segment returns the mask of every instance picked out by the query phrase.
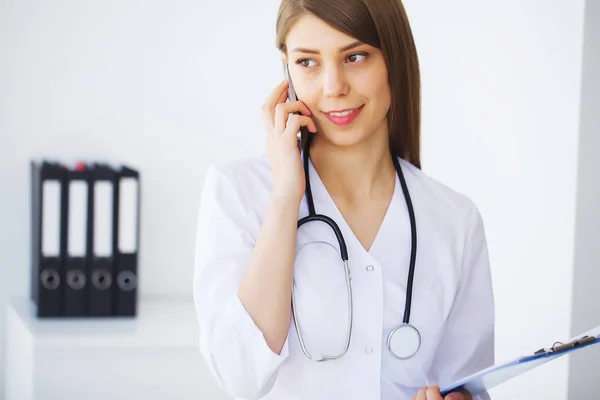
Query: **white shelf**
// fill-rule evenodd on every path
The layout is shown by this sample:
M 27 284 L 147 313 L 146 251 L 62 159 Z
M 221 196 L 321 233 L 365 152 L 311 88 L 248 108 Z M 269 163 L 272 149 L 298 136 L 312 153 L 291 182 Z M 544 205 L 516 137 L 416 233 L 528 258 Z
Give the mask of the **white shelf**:
M 165 299 L 140 299 L 137 318 L 36 318 L 34 304 L 29 299 L 17 298 L 9 302 L 6 315 L 5 333 L 6 347 L 4 389 L 4 400 L 40 400 L 73 399 L 99 400 L 162 399 L 194 400 L 199 399 L 224 400 L 229 399 L 217 385 L 198 349 L 198 329 L 192 299 L 173 300 Z
M 135 318 L 113 318 L 109 317 L 87 318 L 38 318 L 34 315 L 35 310 L 33 302 L 22 298 L 15 298 L 10 302 L 8 312 L 14 313 L 23 324 L 25 329 L 36 339 L 36 344 L 40 346 L 59 347 L 67 347 L 89 346 L 98 347 L 175 346 L 179 347 L 198 346 L 198 329 L 192 299 L 173 300 L 155 299 L 141 299 L 139 303 L 138 314 Z

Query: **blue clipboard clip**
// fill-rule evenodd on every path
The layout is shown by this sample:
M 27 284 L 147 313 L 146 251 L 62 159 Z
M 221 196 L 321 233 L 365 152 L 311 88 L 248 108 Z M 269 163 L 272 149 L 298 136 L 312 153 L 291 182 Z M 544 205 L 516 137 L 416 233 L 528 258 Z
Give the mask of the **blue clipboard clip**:
M 474 396 L 485 393 L 490 389 L 525 372 L 571 352 L 600 343 L 600 335 L 596 336 L 588 334 L 572 340 L 566 343 L 556 342 L 549 348 L 542 348 L 529 355 L 515 359 L 505 363 L 489 367 L 464 378 L 442 389 L 441 391 L 442 398 L 453 391 L 467 390 Z

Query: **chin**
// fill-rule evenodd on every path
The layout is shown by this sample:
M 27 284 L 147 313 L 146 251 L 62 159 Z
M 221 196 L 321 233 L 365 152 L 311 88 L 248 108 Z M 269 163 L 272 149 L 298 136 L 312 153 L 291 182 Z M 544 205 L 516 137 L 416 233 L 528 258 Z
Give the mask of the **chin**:
M 338 147 L 351 147 L 357 145 L 366 140 L 368 135 L 366 135 L 361 131 L 352 131 L 348 132 L 340 131 L 330 131 L 328 132 L 319 133 L 320 139 L 327 142 L 331 145 Z

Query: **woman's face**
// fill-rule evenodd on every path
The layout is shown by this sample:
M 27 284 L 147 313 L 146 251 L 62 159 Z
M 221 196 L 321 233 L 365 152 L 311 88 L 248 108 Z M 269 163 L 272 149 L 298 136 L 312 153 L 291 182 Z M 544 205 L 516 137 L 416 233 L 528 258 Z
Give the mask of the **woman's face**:
M 352 37 L 333 28 L 315 16 L 305 15 L 293 26 L 286 39 L 287 52 L 284 56 L 284 63 L 287 59 L 291 78 L 298 97 L 310 110 L 320 135 L 329 142 L 338 146 L 349 146 L 357 144 L 376 135 L 387 135 L 387 113 L 390 107 L 391 98 L 386 65 L 381 51 L 374 47 L 358 42 Z

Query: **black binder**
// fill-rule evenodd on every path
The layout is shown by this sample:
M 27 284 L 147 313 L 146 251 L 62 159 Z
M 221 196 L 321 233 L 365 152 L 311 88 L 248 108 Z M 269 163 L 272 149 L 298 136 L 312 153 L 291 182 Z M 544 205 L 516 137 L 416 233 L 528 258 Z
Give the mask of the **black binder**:
M 116 284 L 114 288 L 115 297 L 114 314 L 118 316 L 135 316 L 137 307 L 138 264 L 140 201 L 140 183 L 139 172 L 123 165 L 116 173 L 115 196 L 116 212 L 114 216 L 115 236 L 115 262 Z
M 35 304 L 36 313 L 37 317 L 55 317 L 61 315 L 62 305 L 62 284 L 61 280 L 62 272 L 62 266 L 65 244 L 63 239 L 66 226 L 66 216 L 64 211 L 65 195 L 65 168 L 58 163 L 30 161 L 31 195 L 31 296 Z
M 67 227 L 64 238 L 67 245 L 64 267 L 64 308 L 63 315 L 73 317 L 85 316 L 87 312 L 86 295 L 88 238 L 89 230 L 89 173 L 85 164 L 77 163 L 74 168 L 69 168 L 66 173 L 65 187 L 66 191 L 66 211 Z
M 115 259 L 114 244 L 114 217 L 116 210 L 114 190 L 116 173 L 109 165 L 96 163 L 91 170 L 90 199 L 91 197 L 90 207 L 91 225 L 88 247 L 89 263 L 89 316 L 111 316 L 113 309 L 114 263 Z

